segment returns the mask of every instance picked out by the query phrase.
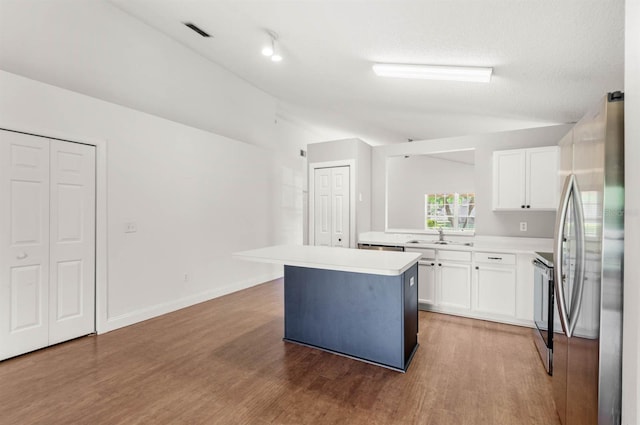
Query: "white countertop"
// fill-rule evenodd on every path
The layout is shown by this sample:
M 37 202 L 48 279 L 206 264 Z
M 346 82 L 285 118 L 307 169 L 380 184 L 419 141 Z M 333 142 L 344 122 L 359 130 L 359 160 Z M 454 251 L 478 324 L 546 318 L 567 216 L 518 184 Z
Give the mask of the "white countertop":
M 320 269 L 383 275 L 399 275 L 403 273 L 419 260 L 421 254 L 406 252 L 372 251 L 344 248 L 301 245 L 279 245 L 234 253 L 233 257 L 237 259 Z
M 451 250 L 470 251 L 506 252 L 517 254 L 531 254 L 536 251 L 547 252 L 553 252 L 553 239 L 539 238 L 502 237 L 486 236 L 451 236 L 445 235 L 445 240 L 452 240 L 456 242 L 472 242 L 474 246 L 469 246 L 453 243 L 455 244 L 442 245 L 428 242 L 437 240 L 439 235 L 429 234 L 412 234 L 396 233 L 374 232 L 367 232 L 359 234 L 358 243 L 374 244 L 422 248 L 430 248 Z M 426 241 L 427 242 L 417 244 L 408 242 L 414 240 Z

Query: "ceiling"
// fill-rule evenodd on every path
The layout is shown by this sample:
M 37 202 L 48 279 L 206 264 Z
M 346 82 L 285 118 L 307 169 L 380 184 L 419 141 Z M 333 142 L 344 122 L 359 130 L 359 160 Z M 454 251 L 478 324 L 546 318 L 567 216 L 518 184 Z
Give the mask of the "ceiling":
M 450 0 L 446 1 L 428 0 L 345 1 L 331 0 L 248 1 L 240 0 L 109 0 L 116 6 L 280 100 L 283 116 L 329 129 L 338 137 L 359 137 L 373 145 L 501 131 L 573 122 L 579 119 L 591 105 L 607 92 L 623 89 L 624 46 L 624 0 Z M 491 83 L 445 82 L 376 77 L 371 68 L 374 62 L 478 66 L 494 67 Z M 266 29 L 279 34 L 278 48 L 285 60 L 274 64 L 259 53 L 267 40 Z M 213 36 L 205 39 L 184 26 L 182 22 L 192 22 Z

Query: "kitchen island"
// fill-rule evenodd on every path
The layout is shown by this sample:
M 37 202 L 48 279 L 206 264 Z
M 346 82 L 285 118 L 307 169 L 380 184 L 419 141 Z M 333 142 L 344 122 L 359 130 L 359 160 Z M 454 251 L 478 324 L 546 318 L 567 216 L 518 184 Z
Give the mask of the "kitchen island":
M 418 345 L 417 341 L 418 323 L 418 300 L 417 296 L 418 270 L 417 264 L 420 254 L 401 252 L 369 251 L 352 249 L 314 246 L 280 245 L 236 253 L 234 257 L 238 259 L 279 264 L 284 264 L 284 340 L 321 349 L 403 372 L 407 369 Z

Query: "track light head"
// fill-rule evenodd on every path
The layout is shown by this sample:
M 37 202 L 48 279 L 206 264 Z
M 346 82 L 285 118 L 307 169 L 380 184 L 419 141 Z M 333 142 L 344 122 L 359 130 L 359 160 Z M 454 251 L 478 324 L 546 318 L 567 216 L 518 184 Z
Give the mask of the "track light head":
M 262 50 L 262 54 L 265 56 L 271 57 L 274 53 L 274 49 L 272 45 L 266 45 Z
M 278 36 L 274 31 L 266 30 L 267 33 L 270 39 L 270 44 L 265 45 L 261 51 L 262 55 L 269 57 L 273 62 L 279 62 L 283 59 L 281 55 L 277 52 L 276 47 L 276 43 Z

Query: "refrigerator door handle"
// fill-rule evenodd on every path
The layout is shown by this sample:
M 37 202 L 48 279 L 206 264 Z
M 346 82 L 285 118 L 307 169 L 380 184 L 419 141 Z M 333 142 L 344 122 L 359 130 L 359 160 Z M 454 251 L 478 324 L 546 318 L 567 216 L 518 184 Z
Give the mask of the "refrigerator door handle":
M 572 174 L 566 178 L 563 188 L 560 205 L 556 218 L 554 254 L 554 266 L 555 292 L 559 316 L 563 332 L 570 338 L 570 328 L 568 324 L 569 320 L 564 293 L 564 288 L 562 252 L 563 237 L 572 189 L 575 176 Z
M 577 243 L 576 264 L 573 291 L 571 301 L 571 307 L 569 317 L 569 333 L 567 336 L 571 337 L 575 330 L 577 324 L 581 306 L 584 286 L 584 278 L 586 265 L 585 260 L 586 245 L 585 234 L 585 222 L 583 206 L 580 190 L 576 179 L 574 177 L 572 185 L 572 190 L 574 205 L 574 210 L 576 213 L 576 237 Z

